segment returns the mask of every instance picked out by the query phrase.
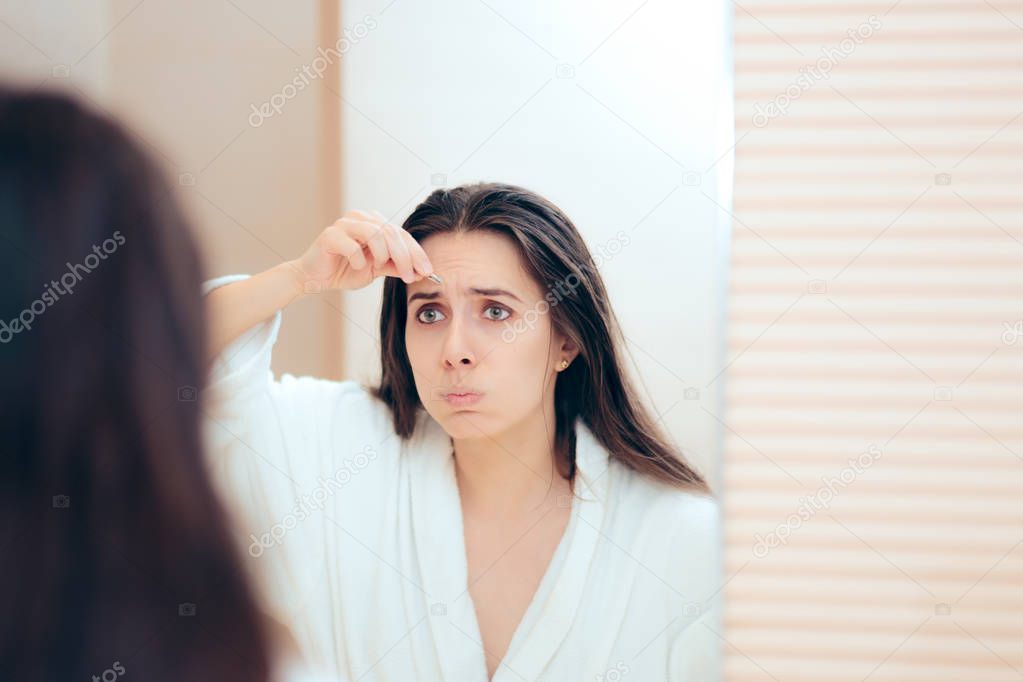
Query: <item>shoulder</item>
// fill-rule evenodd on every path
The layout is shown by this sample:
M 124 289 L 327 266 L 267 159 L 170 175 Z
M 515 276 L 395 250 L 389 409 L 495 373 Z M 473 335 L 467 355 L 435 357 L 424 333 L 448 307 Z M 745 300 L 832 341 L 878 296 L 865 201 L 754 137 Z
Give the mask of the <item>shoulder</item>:
M 370 387 L 352 379 L 339 381 L 307 376 L 283 375 L 273 385 L 274 401 L 279 407 L 279 417 L 293 426 L 301 426 L 307 433 L 318 433 L 329 442 L 358 441 L 368 445 L 385 441 L 394 431 L 390 408 L 385 403 L 374 396 Z
M 274 673 L 271 678 L 275 682 L 344 682 L 345 678 L 328 674 L 322 669 L 310 666 L 296 658 L 290 658 L 276 664 Z
M 610 465 L 616 472 L 615 479 L 619 487 L 620 503 L 642 513 L 647 523 L 655 523 L 680 535 L 716 533 L 720 522 L 720 504 L 714 496 L 694 490 L 678 488 L 667 484 L 628 468 L 615 460 Z
M 589 428 L 582 425 L 577 453 L 580 469 L 585 474 L 596 474 L 594 484 L 599 493 L 607 492 L 607 500 L 610 505 L 610 515 L 621 525 L 637 532 L 658 531 L 661 538 L 671 535 L 712 535 L 717 533 L 719 522 L 719 506 L 715 497 L 695 489 L 681 488 L 657 479 L 653 476 L 633 469 L 614 456 L 596 440 Z
M 370 387 L 353 380 L 336 381 L 307 376 L 283 375 L 274 388 L 277 395 L 274 401 L 282 428 L 281 447 L 287 451 L 293 475 L 308 491 L 331 486 L 320 482 L 333 480 L 342 483 L 346 494 L 333 496 L 337 518 L 351 518 L 353 523 L 370 523 L 373 516 L 369 505 L 384 505 L 388 499 L 384 492 L 393 488 L 399 465 L 401 441 L 396 435 L 388 406 L 374 396 Z
M 657 554 L 668 566 L 677 567 L 685 566 L 710 580 L 716 569 L 721 539 L 721 512 L 719 500 L 711 495 L 693 490 L 682 489 L 665 484 L 650 477 L 618 465 L 619 471 L 616 479 L 620 487 L 618 498 L 627 515 L 635 516 L 644 536 L 652 538 L 651 551 Z
M 278 397 L 294 404 L 302 410 L 335 413 L 340 409 L 364 419 L 375 420 L 389 416 L 389 408 L 372 394 L 371 388 L 353 379 L 338 381 L 309 376 L 297 376 L 290 374 L 283 374 L 277 384 Z

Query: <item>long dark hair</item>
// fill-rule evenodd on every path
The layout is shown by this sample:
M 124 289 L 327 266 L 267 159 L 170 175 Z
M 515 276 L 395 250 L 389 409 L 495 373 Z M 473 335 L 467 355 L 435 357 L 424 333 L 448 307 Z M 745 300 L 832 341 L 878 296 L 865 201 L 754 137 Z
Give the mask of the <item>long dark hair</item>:
M 559 288 L 558 304 L 549 306 L 553 329 L 568 337 L 581 349 L 578 357 L 557 376 L 555 391 L 555 460 L 563 477 L 571 479 L 575 472 L 575 420 L 581 418 L 612 457 L 629 468 L 675 487 L 709 495 L 710 489 L 704 477 L 689 464 L 685 456 L 667 440 L 625 374 L 621 360 L 622 335 L 595 262 L 573 223 L 556 205 L 528 189 L 503 183 L 480 183 L 433 191 L 407 218 L 402 227 L 420 243 L 433 234 L 486 230 L 512 238 L 534 280 L 544 286 L 572 282 L 573 286 Z M 421 405 L 405 347 L 406 285 L 400 278 L 385 278 L 380 323 L 382 350 L 382 372 L 380 385 L 372 388 L 374 395 L 390 407 L 396 432 L 403 438 L 411 437 Z
M 270 670 L 267 631 L 205 467 L 201 440 L 199 387 L 205 374 L 200 258 L 190 232 L 162 174 L 121 125 L 61 94 L 28 94 L 3 88 L 0 97 L 0 242 L 4 283 L 0 293 L 0 362 L 4 388 L 0 402 L 0 635 L 0 680 L 140 679 L 149 680 L 266 680 Z

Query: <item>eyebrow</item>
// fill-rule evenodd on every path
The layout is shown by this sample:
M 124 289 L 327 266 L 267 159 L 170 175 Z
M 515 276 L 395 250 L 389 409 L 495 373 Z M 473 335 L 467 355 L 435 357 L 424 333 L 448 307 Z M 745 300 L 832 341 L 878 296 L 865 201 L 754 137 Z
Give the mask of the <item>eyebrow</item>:
M 518 296 L 508 291 L 498 288 L 469 288 L 464 291 L 479 296 L 493 297 L 502 296 L 512 298 L 520 303 L 524 303 Z M 411 295 L 407 301 L 407 305 L 418 299 L 431 300 L 435 300 L 441 297 L 440 291 L 432 291 L 430 292 L 418 292 Z

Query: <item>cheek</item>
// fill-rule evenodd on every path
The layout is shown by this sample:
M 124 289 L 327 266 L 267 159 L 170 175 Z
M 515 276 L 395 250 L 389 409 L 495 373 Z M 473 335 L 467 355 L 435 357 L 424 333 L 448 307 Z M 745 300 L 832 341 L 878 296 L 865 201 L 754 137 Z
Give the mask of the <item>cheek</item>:
M 430 375 L 429 368 L 434 351 L 429 348 L 429 340 L 423 334 L 412 331 L 407 331 L 405 337 L 405 348 L 411 370 L 417 383 L 436 379 Z
M 424 355 L 431 349 L 439 344 L 439 335 L 429 328 L 425 328 L 414 321 L 410 319 L 406 325 L 405 334 L 405 345 L 411 362 L 413 355 Z
M 547 334 L 536 330 L 517 335 L 512 342 L 498 341 L 492 352 L 483 364 L 490 365 L 491 370 L 513 380 L 517 383 L 534 385 L 542 379 L 550 351 L 550 344 Z

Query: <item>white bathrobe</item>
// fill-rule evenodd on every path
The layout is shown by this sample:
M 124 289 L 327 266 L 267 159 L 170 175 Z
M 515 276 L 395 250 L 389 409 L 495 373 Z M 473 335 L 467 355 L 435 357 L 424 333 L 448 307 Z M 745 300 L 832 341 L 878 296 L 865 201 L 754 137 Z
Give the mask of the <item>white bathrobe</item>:
M 235 520 L 246 559 L 277 618 L 290 627 L 311 664 L 350 680 L 488 682 L 474 605 L 467 588 L 467 563 L 451 439 L 425 411 L 420 413 L 415 435 L 406 444 L 395 434 L 388 410 L 355 381 L 332 381 L 286 374 L 276 381 L 270 369 L 271 353 L 281 322 L 281 312 L 242 335 L 217 358 L 206 394 L 206 434 L 211 470 Z M 577 425 L 577 495 L 566 531 L 492 681 L 710 681 L 719 679 L 720 624 L 719 506 L 709 498 L 673 489 L 637 474 L 612 459 L 584 424 Z M 246 276 L 238 275 L 207 281 L 204 292 Z

